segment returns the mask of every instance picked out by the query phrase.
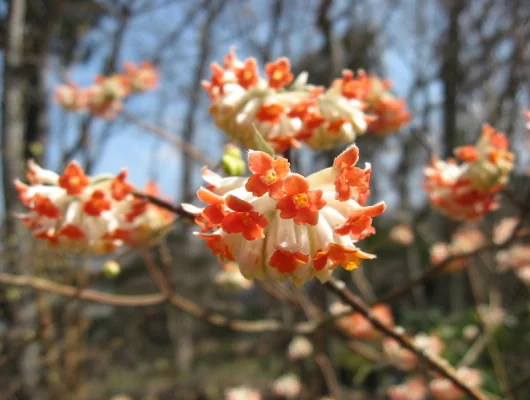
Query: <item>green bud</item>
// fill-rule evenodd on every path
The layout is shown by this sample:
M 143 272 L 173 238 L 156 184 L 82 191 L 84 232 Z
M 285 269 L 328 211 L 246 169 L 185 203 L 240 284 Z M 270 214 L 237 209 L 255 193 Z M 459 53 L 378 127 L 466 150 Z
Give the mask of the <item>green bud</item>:
M 29 151 L 32 155 L 37 156 L 42 155 L 44 151 L 44 147 L 43 147 L 42 143 L 38 142 L 39 141 L 35 141 L 30 143 L 29 142 L 28 149 Z
M 225 147 L 224 152 L 225 155 L 227 155 L 231 156 L 235 158 L 241 159 L 243 158 L 243 154 L 240 148 L 235 145 L 231 144 L 227 144 Z
M 245 162 L 240 158 L 238 158 L 225 154 L 222 158 L 221 162 L 222 168 L 225 174 L 229 176 L 240 176 L 244 174 L 246 169 Z
M 105 277 L 109 279 L 112 279 L 116 277 L 120 274 L 121 270 L 120 264 L 117 262 L 113 260 L 109 260 L 104 263 L 102 272 Z

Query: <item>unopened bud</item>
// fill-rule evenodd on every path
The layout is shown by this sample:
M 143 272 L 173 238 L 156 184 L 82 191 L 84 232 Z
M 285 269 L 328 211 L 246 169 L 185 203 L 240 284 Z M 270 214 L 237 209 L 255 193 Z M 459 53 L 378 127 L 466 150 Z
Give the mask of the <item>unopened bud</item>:
M 234 145 L 229 144 L 225 146 L 225 151 L 221 161 L 222 167 L 226 175 L 231 176 L 239 176 L 245 173 L 246 166 L 243 160 L 243 156 L 242 152 L 238 147 Z
M 104 276 L 109 279 L 112 279 L 116 277 L 120 274 L 121 268 L 119 263 L 114 260 L 110 260 L 106 262 L 105 263 L 102 271 Z

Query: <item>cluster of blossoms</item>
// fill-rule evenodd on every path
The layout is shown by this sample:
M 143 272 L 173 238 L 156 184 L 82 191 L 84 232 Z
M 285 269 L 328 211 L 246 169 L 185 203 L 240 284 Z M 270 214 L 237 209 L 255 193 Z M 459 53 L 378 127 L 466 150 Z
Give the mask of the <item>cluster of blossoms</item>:
M 500 252 L 497 255 L 497 259 L 502 269 L 512 268 L 516 275 L 525 285 L 530 286 L 530 244 L 515 244 L 508 249 Z
M 466 228 L 458 229 L 452 237 L 451 243 L 440 242 L 433 245 L 430 250 L 431 263 L 434 265 L 438 265 L 446 262 L 451 256 L 451 261 L 447 262 L 443 269 L 445 273 L 455 272 L 465 267 L 469 261 L 469 257 L 460 255 L 472 253 L 486 244 L 486 240 L 481 231 L 475 228 Z
M 309 339 L 304 336 L 297 336 L 293 338 L 288 347 L 287 354 L 288 359 L 293 360 L 298 360 L 307 358 L 312 355 L 314 350 L 312 344 Z
M 410 119 L 405 102 L 395 98 L 389 91 L 390 83 L 360 71 L 357 77 L 349 70 L 344 71 L 342 79 L 337 79 L 328 90 L 307 84 L 307 73 L 303 73 L 295 79 L 290 70 L 290 64 L 288 58 L 281 58 L 265 65 L 265 77 L 260 76 L 256 60 L 252 57 L 241 62 L 232 50 L 225 58 L 223 66 L 213 63 L 210 81 L 202 82 L 212 102 L 210 110 L 216 125 L 225 132 L 230 139 L 248 148 L 257 149 L 253 132 L 256 127 L 277 153 L 283 152 L 291 147 L 299 148 L 301 141 L 313 149 L 328 149 L 340 144 L 351 144 L 357 134 L 364 134 L 367 130 L 375 134 L 383 135 L 396 131 Z
M 431 397 L 438 400 L 457 400 L 465 398 L 465 393 L 445 377 L 433 374 L 432 378 L 428 384 L 424 376 L 413 378 L 406 382 L 399 385 L 391 386 L 387 391 L 388 397 L 392 400 L 424 400 Z M 419 361 L 416 355 L 404 348 L 397 342 L 394 339 L 388 338 L 383 339 L 383 349 L 389 360 L 395 364 L 396 368 L 405 371 L 411 371 L 419 368 Z M 438 357 L 442 353 L 444 346 L 439 336 L 435 334 L 431 335 L 421 333 L 416 335 L 413 339 L 415 346 L 431 356 Z M 465 367 L 461 367 L 456 371 L 459 378 L 471 388 L 478 388 L 482 383 L 482 378 L 479 371 Z
M 62 175 L 45 169 L 30 161 L 27 175 L 28 185 L 17 180 L 15 184 L 22 202 L 28 208 L 28 212 L 17 216 L 30 228 L 36 238 L 43 239 L 56 248 L 100 254 L 110 253 L 123 244 L 134 247 L 152 244 L 167 232 L 174 219 L 173 214 L 133 195 L 134 188 L 127 180 L 127 171 L 123 170 L 117 175 L 106 174 L 93 177 L 87 176 L 81 166 L 73 160 L 66 167 Z M 147 186 L 144 192 L 155 196 L 159 195 L 156 185 L 152 183 Z
M 402 347 L 398 342 L 391 338 L 385 338 L 383 341 L 383 349 L 389 360 L 399 369 L 405 371 L 409 371 L 417 367 L 419 361 L 416 355 L 408 350 Z M 424 333 L 421 333 L 414 336 L 413 341 L 415 346 L 425 352 L 434 356 L 439 356 L 444 348 L 443 344 L 438 335 L 428 335 Z
M 262 279 L 269 277 L 275 280 L 281 280 L 291 277 L 295 284 L 301 284 L 315 277 L 325 282 L 338 265 L 350 270 L 359 266 L 361 259 L 372 259 L 376 256 L 361 251 L 355 244 L 375 232 L 371 219 L 385 211 L 385 204 L 381 203 L 371 206 L 364 206 L 368 196 L 371 171 L 369 164 L 363 169 L 354 167 L 358 160 L 358 149 L 354 144 L 336 158 L 332 167 L 320 171 L 306 178 L 290 171 L 290 163 L 284 158 L 274 158 L 261 151 L 249 151 L 248 164 L 252 174 L 249 178 L 237 177 L 222 178 L 209 170 L 203 168 L 203 177 L 209 186 L 200 188 L 197 193 L 199 200 L 209 205 L 204 208 L 186 205 L 185 209 L 196 215 L 195 220 L 202 230 L 197 235 L 206 240 L 206 245 L 223 261 L 236 261 L 244 277 Z
M 286 374 L 274 381 L 272 388 L 272 393 L 277 396 L 287 399 L 298 399 L 302 391 L 302 384 L 299 379 L 295 374 Z
M 236 387 L 225 390 L 224 396 L 225 400 L 261 400 L 261 396 L 258 390 L 247 387 Z
M 94 115 L 108 119 L 114 119 L 121 111 L 123 107 L 123 102 L 126 97 L 136 93 L 140 93 L 152 90 L 157 87 L 159 78 L 156 68 L 147 61 L 137 66 L 132 63 L 125 63 L 123 73 L 109 76 L 98 76 L 95 80 L 94 84 L 86 88 L 79 88 L 73 83 L 64 84 L 57 87 L 55 95 L 56 102 L 66 109 L 73 111 L 88 111 Z
M 375 329 L 369 320 L 367 320 L 361 313 L 352 313 L 336 320 L 337 326 L 344 332 L 353 338 L 367 340 L 379 339 L 382 335 L 381 332 Z M 376 304 L 371 309 L 372 314 L 380 321 L 389 327 L 394 327 L 394 320 L 390 307 L 384 304 Z M 335 302 L 330 307 L 330 312 L 334 315 L 341 315 L 351 311 L 350 307 L 340 302 Z
M 457 400 L 465 398 L 465 393 L 452 382 L 448 379 L 444 377 L 435 377 L 427 384 L 424 377 L 416 377 L 404 383 L 390 387 L 386 392 L 390 400 L 425 400 L 432 397 L 437 400 Z M 462 367 L 457 370 L 457 376 L 471 388 L 478 388 L 482 383 L 482 377 L 479 371 L 465 367 Z
M 412 227 L 409 225 L 404 224 L 400 224 L 393 227 L 389 233 L 389 239 L 394 243 L 400 246 L 409 246 L 414 243 L 415 237 Z
M 509 175 L 514 165 L 514 155 L 509 150 L 509 142 L 505 135 L 497 131 L 489 125 L 484 125 L 481 137 L 475 146 L 469 145 L 455 149 L 455 155 L 461 164 L 452 159 L 445 162 L 434 157 L 431 163 L 425 170 L 425 182 L 424 186 L 432 205 L 448 216 L 454 219 L 471 221 L 476 220 L 497 207 L 497 202 L 494 195 L 504 188 L 509 180 Z

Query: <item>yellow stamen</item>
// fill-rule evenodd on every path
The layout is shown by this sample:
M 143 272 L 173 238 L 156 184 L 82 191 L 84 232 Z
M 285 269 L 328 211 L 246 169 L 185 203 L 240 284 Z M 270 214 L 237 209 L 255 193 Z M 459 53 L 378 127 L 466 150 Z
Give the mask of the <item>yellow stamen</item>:
M 261 176 L 261 179 L 265 184 L 270 185 L 271 185 L 277 182 L 278 181 L 278 177 L 275 171 L 271 169 Z
M 307 207 L 309 202 L 306 194 L 302 193 L 295 196 L 294 197 L 294 202 L 297 208 L 303 208 Z

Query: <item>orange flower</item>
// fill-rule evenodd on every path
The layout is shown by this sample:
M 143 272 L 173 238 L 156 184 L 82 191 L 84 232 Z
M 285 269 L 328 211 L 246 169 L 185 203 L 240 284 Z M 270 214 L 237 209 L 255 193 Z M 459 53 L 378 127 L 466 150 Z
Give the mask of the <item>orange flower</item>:
M 376 256 L 363 252 L 356 248 L 348 248 L 331 242 L 327 251 L 317 251 L 314 256 L 314 266 L 317 271 L 325 268 L 329 261 L 331 262 L 330 269 L 334 269 L 339 265 L 348 270 L 352 270 L 356 268 L 360 265 L 360 259 L 374 259 Z
M 130 183 L 126 181 L 127 175 L 127 169 L 122 169 L 120 173 L 113 180 L 111 186 L 111 193 L 113 198 L 118 201 L 122 200 L 133 191 L 133 187 Z
M 235 261 L 235 258 L 231 252 L 229 247 L 220 235 L 216 234 L 207 234 L 201 233 L 195 235 L 206 240 L 206 246 L 211 249 L 213 255 L 217 255 L 223 261 Z
M 42 216 L 49 218 L 56 219 L 60 219 L 60 215 L 59 208 L 55 206 L 49 198 L 37 193 L 33 198 L 33 204 L 32 209 L 36 212 Z
M 220 224 L 224 218 L 226 214 L 225 209 L 224 199 L 209 190 L 201 187 L 197 192 L 197 195 L 200 201 L 210 204 L 203 210 L 201 215 L 213 226 Z
M 369 186 L 371 175 L 371 169 L 368 168 L 364 170 L 354 167 L 358 160 L 358 149 L 356 145 L 352 145 L 334 160 L 334 167 L 340 172 L 334 183 L 338 201 L 346 201 L 350 199 L 355 195 L 358 203 L 364 205 L 370 193 Z
M 68 195 L 77 195 L 81 194 L 84 189 L 89 185 L 89 180 L 81 166 L 75 161 L 71 161 L 66 167 L 63 174 L 59 178 L 59 186 L 65 189 Z
M 374 114 L 377 117 L 368 121 L 368 130 L 372 133 L 380 135 L 385 135 L 396 131 L 410 120 L 411 114 L 406 109 L 406 105 L 405 101 L 391 97 L 391 94 L 384 97 L 380 97 L 375 103 L 375 106 L 371 109 L 367 110 Z
M 313 112 L 309 112 L 305 115 L 303 120 L 305 129 L 312 130 L 317 128 L 323 124 L 325 120 L 321 114 L 315 111 Z
M 290 71 L 290 62 L 286 57 L 282 57 L 275 62 L 266 64 L 265 72 L 269 79 L 269 87 L 276 89 L 280 89 L 285 86 L 289 84 L 293 79 L 293 75 Z
M 295 223 L 302 224 L 317 225 L 319 216 L 318 211 L 324 207 L 326 203 L 322 198 L 322 190 L 310 190 L 310 184 L 308 180 L 299 174 L 291 174 L 285 178 L 283 185 L 283 191 L 286 196 L 280 199 L 276 205 L 276 209 L 280 210 L 280 217 L 284 219 L 289 219 L 293 218 Z
M 359 313 L 354 313 L 350 318 L 348 322 L 348 329 L 351 335 L 359 339 L 374 339 L 380 337 L 381 333 L 375 329 L 369 320 Z M 380 321 L 389 327 L 393 327 L 394 323 L 391 308 L 384 304 L 376 304 L 371 309 L 372 314 Z
M 294 148 L 297 149 L 301 147 L 300 142 L 294 138 L 293 137 L 285 136 L 277 136 L 279 137 L 272 138 L 269 140 L 272 144 L 274 147 L 276 153 L 282 153 L 286 151 L 290 148 Z
M 80 240 L 85 238 L 85 234 L 84 233 L 78 226 L 70 224 L 67 225 L 66 225 L 59 231 L 58 235 L 61 236 L 65 236 L 69 239 L 74 240 Z
M 274 252 L 269 261 L 269 266 L 277 268 L 280 273 L 288 274 L 293 272 L 299 264 L 306 264 L 309 259 L 308 255 L 303 254 L 299 252 L 292 252 L 283 249 L 277 248 Z
M 468 145 L 466 146 L 462 146 L 455 149 L 454 153 L 457 158 L 463 162 L 474 162 L 478 160 L 480 156 L 476 148 L 472 145 Z
M 364 70 L 359 70 L 357 78 L 356 78 L 351 70 L 343 70 L 343 76 L 342 80 L 337 81 L 342 85 L 342 95 L 349 99 L 356 99 L 363 100 L 367 97 L 371 90 L 371 81 L 368 76 Z
M 309 108 L 316 106 L 318 103 L 316 99 L 311 98 L 309 99 L 304 99 L 297 103 L 293 104 L 290 108 L 288 115 L 291 118 L 298 118 L 303 120 L 308 112 Z
M 238 84 L 246 89 L 256 86 L 258 82 L 259 77 L 258 73 L 258 69 L 256 61 L 254 58 L 250 58 L 245 61 L 243 67 L 236 69 L 236 76 L 238 80 Z
M 46 240 L 51 245 L 58 245 L 59 243 L 59 239 L 58 235 L 49 230 L 46 230 L 35 235 L 36 238 Z
M 375 217 L 381 214 L 385 211 L 386 207 L 385 203 L 381 202 L 376 205 L 364 207 L 350 214 L 347 221 L 342 226 L 335 228 L 335 232 L 341 235 L 350 235 L 355 240 L 362 240 L 375 232 L 375 230 L 372 226 L 372 217 Z
M 330 121 L 328 124 L 328 128 L 329 132 L 334 133 L 338 133 L 342 127 L 347 121 L 346 119 L 335 119 L 337 120 Z
M 126 215 L 126 220 L 127 222 L 132 223 L 135 219 L 146 211 L 148 207 L 149 203 L 147 200 L 138 198 L 134 198 L 132 202 L 131 208 L 130 210 Z
M 105 198 L 105 194 L 102 190 L 98 189 L 93 192 L 89 200 L 83 203 L 83 210 L 86 214 L 91 216 L 96 217 L 100 216 L 102 212 L 110 210 L 111 206 L 110 201 Z
M 250 192 L 255 196 L 260 197 L 267 193 L 274 199 L 279 200 L 283 195 L 282 187 L 284 179 L 290 172 L 289 168 L 290 164 L 285 158 L 280 158 L 275 160 L 269 155 L 265 153 L 257 151 L 250 151 L 248 157 L 248 166 L 253 175 L 250 177 L 245 185 L 246 190 Z
M 263 233 L 263 229 L 267 226 L 268 222 L 264 215 L 254 211 L 254 207 L 249 203 L 233 195 L 229 195 L 226 199 L 226 203 L 227 207 L 234 211 L 226 215 L 221 222 L 221 226 L 224 231 L 230 234 L 235 233 L 241 233 L 246 240 L 253 240 L 264 237 Z
M 256 118 L 261 121 L 265 121 L 273 125 L 278 123 L 284 111 L 284 107 L 282 105 L 275 103 L 267 104 L 262 105 L 256 114 Z

